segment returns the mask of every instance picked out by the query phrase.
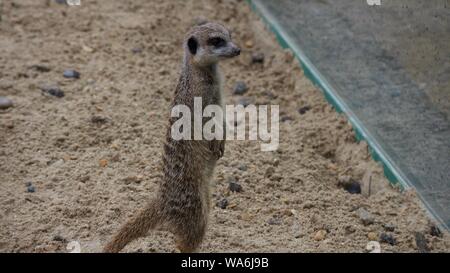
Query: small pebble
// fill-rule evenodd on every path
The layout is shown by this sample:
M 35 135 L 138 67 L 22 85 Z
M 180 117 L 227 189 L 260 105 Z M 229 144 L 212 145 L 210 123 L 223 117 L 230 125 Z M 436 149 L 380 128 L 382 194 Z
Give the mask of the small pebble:
M 59 87 L 53 86 L 43 86 L 45 87 L 41 87 L 42 92 L 46 93 L 52 96 L 54 96 L 60 98 L 64 97 L 65 95 L 65 94 Z
M 251 57 L 252 63 L 263 63 L 265 58 L 265 57 L 264 53 L 260 52 L 255 52 L 257 53 L 253 53 Z
M 306 106 L 302 107 L 297 111 L 302 115 L 309 111 L 310 109 L 311 111 L 311 107 L 309 106 Z
M 345 234 L 348 235 L 352 234 L 352 233 L 356 232 L 356 228 L 353 226 L 349 225 L 345 227 Z
M 35 70 L 39 72 L 43 72 L 43 73 L 51 71 L 52 70 L 48 67 L 43 65 L 36 64 L 38 65 L 32 65 L 30 68 Z
M 248 86 L 244 83 L 246 82 L 239 81 L 241 82 L 237 82 L 233 90 L 233 94 L 236 95 L 241 95 L 245 94 L 248 90 Z
M 35 187 L 31 185 L 27 187 L 27 192 L 30 193 L 34 193 L 35 191 Z
M 138 175 L 134 176 L 129 176 L 123 179 L 126 185 L 127 184 L 134 183 L 138 184 L 142 182 L 143 178 L 142 176 Z
M 272 163 L 274 167 L 278 167 L 280 163 L 280 160 L 277 158 L 275 158 Z
M 88 46 L 84 45 L 83 44 L 82 49 L 86 52 L 90 53 L 94 52 L 94 49 Z
M 218 204 L 216 204 L 219 208 L 223 209 L 226 209 L 228 207 L 229 203 L 227 199 L 225 198 L 223 199 L 216 203 Z
M 370 225 L 374 223 L 374 219 L 372 215 L 367 211 L 363 208 L 359 208 L 357 212 L 358 215 L 361 221 L 365 226 Z
M 265 177 L 267 178 L 271 177 L 274 173 L 275 171 L 274 167 L 270 166 L 266 169 L 265 173 Z
M 373 232 L 369 232 L 367 236 L 370 241 L 376 241 L 378 240 L 378 236 L 377 233 Z
M 94 116 L 91 118 L 91 122 L 97 124 L 104 124 L 108 122 L 108 118 L 107 118 L 100 116 Z
M 306 209 L 310 209 L 315 207 L 313 206 L 315 206 L 313 202 L 307 201 L 303 204 L 303 208 Z
M 66 242 L 66 239 L 63 237 L 59 235 L 55 235 L 53 238 L 54 241 L 62 242 Z
M 80 73 L 74 70 L 68 69 L 70 70 L 65 70 L 63 74 L 64 77 L 67 78 L 79 79 L 80 77 Z
M 381 253 L 381 246 L 379 242 L 375 241 L 370 241 L 366 246 L 366 250 L 370 253 Z
M 80 182 L 85 183 L 90 180 L 90 176 L 88 175 L 84 176 L 83 175 L 80 179 Z
M 254 46 L 253 41 L 249 40 L 248 39 L 245 43 L 245 46 L 248 48 L 252 48 Z
M 135 48 L 134 48 L 131 50 L 133 54 L 138 54 L 142 53 L 143 49 L 142 51 L 142 48 L 137 47 Z
M 0 108 L 1 110 L 5 110 L 13 106 L 13 101 L 10 99 L 6 97 L 0 97 Z
M 278 217 L 273 217 L 269 219 L 267 223 L 270 225 L 281 225 L 282 223 L 281 219 Z
M 428 253 L 430 250 L 428 246 L 428 243 L 426 238 L 423 233 L 419 232 L 416 232 L 415 235 L 415 241 L 419 252 L 422 253 Z
M 354 180 L 353 180 L 349 183 L 344 185 L 344 189 L 348 192 L 352 194 L 361 194 L 361 187 L 360 183 Z
M 284 122 L 291 121 L 294 119 L 292 117 L 288 116 L 282 116 L 280 120 L 282 121 L 280 122 Z
M 243 164 L 240 164 L 238 168 L 239 170 L 243 171 L 247 171 L 248 168 L 247 165 Z
M 108 160 L 104 159 L 100 159 L 102 160 L 99 160 L 99 163 L 100 167 L 106 167 L 108 164 Z
M 121 156 L 120 153 L 117 153 L 111 157 L 111 161 L 114 162 L 119 162 L 121 160 Z
M 232 192 L 237 192 L 239 193 L 243 191 L 243 189 L 241 185 L 235 182 L 230 182 L 229 185 L 229 190 Z
M 327 232 L 326 230 L 319 230 L 314 236 L 314 240 L 317 241 L 322 241 L 326 238 Z
M 243 212 L 245 213 L 240 214 L 238 217 L 238 219 L 246 221 L 249 221 L 253 219 L 253 216 L 249 213 Z
M 386 233 L 381 233 L 380 236 L 380 242 L 385 243 L 392 245 L 392 246 L 396 244 L 396 240 L 393 236 L 393 235 Z

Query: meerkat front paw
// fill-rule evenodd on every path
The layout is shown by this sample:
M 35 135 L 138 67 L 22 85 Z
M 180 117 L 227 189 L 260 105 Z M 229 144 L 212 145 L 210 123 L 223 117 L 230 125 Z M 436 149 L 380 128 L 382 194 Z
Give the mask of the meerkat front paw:
M 225 142 L 226 141 L 223 140 L 219 141 L 218 157 L 219 159 L 223 157 L 225 149 Z
M 222 158 L 224 154 L 225 146 L 225 141 L 223 140 L 215 140 L 210 142 L 210 149 L 212 152 L 216 157 L 218 159 Z

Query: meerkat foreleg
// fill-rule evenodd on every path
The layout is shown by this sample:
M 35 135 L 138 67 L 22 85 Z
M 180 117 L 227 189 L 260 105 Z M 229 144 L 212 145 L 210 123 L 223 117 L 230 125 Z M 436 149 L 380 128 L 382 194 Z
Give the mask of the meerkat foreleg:
M 225 148 L 225 140 L 213 140 L 211 141 L 210 142 L 210 149 L 216 157 L 218 159 L 222 158 L 224 154 Z

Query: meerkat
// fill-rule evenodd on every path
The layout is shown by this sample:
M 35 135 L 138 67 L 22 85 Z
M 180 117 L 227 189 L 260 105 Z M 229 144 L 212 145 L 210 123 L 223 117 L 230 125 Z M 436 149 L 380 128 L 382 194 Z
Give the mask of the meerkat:
M 163 159 L 163 172 L 161 184 L 155 199 L 149 201 L 146 207 L 130 221 L 126 223 L 104 248 L 104 252 L 118 252 L 134 239 L 145 236 L 149 229 L 167 230 L 174 234 L 179 252 L 193 252 L 198 249 L 205 235 L 210 207 L 210 184 L 217 160 L 223 156 L 225 147 L 225 140 L 174 140 L 171 136 L 171 128 L 176 119 L 170 118 L 164 146 Z M 172 106 L 181 105 L 187 105 L 193 113 L 194 103 L 194 97 L 202 97 L 203 108 L 209 105 L 223 105 L 221 76 L 218 65 L 219 61 L 235 57 L 240 54 L 240 48 L 232 42 L 229 30 L 221 24 L 212 22 L 208 22 L 195 26 L 188 32 L 183 42 L 184 54 L 180 78 L 176 88 Z

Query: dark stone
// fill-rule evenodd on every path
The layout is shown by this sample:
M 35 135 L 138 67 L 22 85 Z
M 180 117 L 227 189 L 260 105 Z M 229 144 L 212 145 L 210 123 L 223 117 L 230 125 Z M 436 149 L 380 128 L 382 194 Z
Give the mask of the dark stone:
M 229 190 L 232 192 L 237 192 L 239 193 L 243 191 L 243 189 L 241 185 L 236 182 L 230 182 L 229 185 Z
M 361 187 L 360 183 L 354 180 L 353 180 L 348 183 L 344 185 L 344 189 L 348 192 L 352 194 L 361 194 Z
M 6 97 L 0 97 L 0 110 L 5 110 L 13 106 L 13 101 L 10 99 Z
M 264 63 L 265 55 L 264 53 L 260 52 L 255 52 L 257 53 L 253 53 L 251 57 L 252 63 Z
M 65 94 L 59 87 L 53 86 L 43 86 L 45 87 L 41 87 L 42 92 L 49 94 L 49 95 L 54 96 L 58 98 L 61 98 L 65 96 Z
M 311 107 L 309 106 L 306 106 L 302 107 L 297 111 L 302 115 L 309 111 L 310 109 L 311 111 Z
M 66 242 L 67 240 L 63 237 L 59 235 L 55 235 L 53 238 L 53 241 L 62 242 Z
M 217 203 L 216 205 L 220 208 L 222 209 L 226 209 L 229 204 L 228 200 L 225 198 L 224 198 L 218 202 Z
M 64 77 L 67 78 L 79 79 L 80 77 L 80 73 L 74 70 L 68 69 L 70 70 L 65 70 L 63 74 Z
M 385 243 L 392 245 L 392 246 L 396 244 L 396 240 L 392 234 L 385 233 L 381 233 L 380 236 L 380 242 Z
M 244 81 L 243 83 L 241 80 L 241 82 L 237 82 L 233 90 L 233 94 L 236 95 L 241 95 L 245 94 L 248 90 L 248 88 Z
M 34 193 L 36 191 L 34 186 L 31 185 L 27 187 L 27 192 L 30 193 Z

